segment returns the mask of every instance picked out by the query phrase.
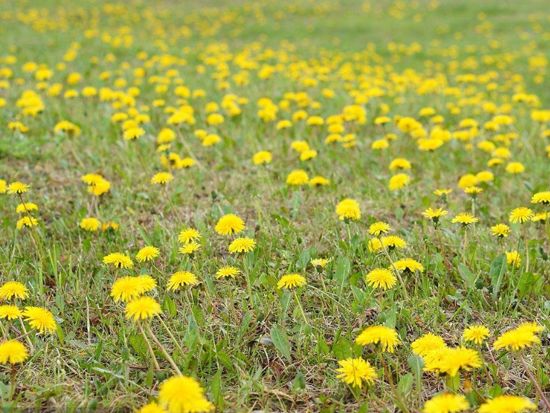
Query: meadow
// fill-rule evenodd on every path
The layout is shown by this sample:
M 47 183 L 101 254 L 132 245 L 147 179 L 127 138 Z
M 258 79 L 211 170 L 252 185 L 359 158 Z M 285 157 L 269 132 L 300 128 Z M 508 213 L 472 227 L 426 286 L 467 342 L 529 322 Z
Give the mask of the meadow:
M 2 411 L 187 413 L 200 412 L 336 412 L 513 413 L 550 410 L 550 283 L 550 89 L 548 85 L 550 50 L 550 12 L 546 1 L 401 0 L 111 1 L 0 0 L 0 406 Z

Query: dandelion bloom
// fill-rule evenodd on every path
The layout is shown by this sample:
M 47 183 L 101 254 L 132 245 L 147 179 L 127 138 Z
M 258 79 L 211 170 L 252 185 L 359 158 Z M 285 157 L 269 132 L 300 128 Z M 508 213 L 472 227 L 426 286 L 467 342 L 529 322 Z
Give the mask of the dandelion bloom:
M 460 370 L 470 370 L 474 368 L 478 368 L 482 366 L 482 361 L 477 351 L 463 347 L 452 348 L 446 347 L 441 347 L 423 356 L 425 364 L 424 370 L 427 371 L 441 373 L 445 373 L 450 376 L 456 376 Z
M 468 341 L 473 342 L 478 345 L 482 344 L 489 335 L 489 329 L 482 325 L 476 325 L 467 327 L 464 331 L 462 336 L 464 340 Z
M 34 203 L 30 202 L 24 202 L 26 203 L 21 203 L 17 205 L 16 209 L 16 213 L 23 214 L 27 214 L 33 211 L 37 211 L 38 210 L 38 206 Z
M 521 257 L 517 250 L 516 252 L 514 249 L 514 251 L 506 252 L 506 258 L 507 264 L 512 266 L 518 269 L 521 265 Z
M 130 257 L 121 253 L 112 253 L 103 257 L 103 263 L 108 265 L 112 265 L 117 268 L 123 268 L 128 269 L 133 267 L 133 263 Z
M 204 390 L 198 381 L 191 377 L 183 376 L 174 376 L 161 383 L 158 397 L 161 407 L 171 413 L 195 413 L 208 412 L 214 410 L 214 405 L 206 398 Z
M 358 344 L 364 346 L 370 344 L 376 344 L 380 343 L 382 350 L 388 352 L 393 353 L 395 348 L 400 342 L 398 335 L 395 329 L 381 325 L 369 327 L 362 331 L 355 341 L 357 345 Z
M 507 173 L 514 174 L 519 174 L 524 172 L 525 168 L 523 164 L 519 162 L 511 162 L 507 164 L 505 169 Z
M 423 272 L 424 268 L 422 264 L 415 260 L 411 258 L 405 258 L 395 261 L 393 265 L 395 267 L 394 268 L 400 271 L 408 271 L 412 273 L 416 272 L 414 271 Z
M 322 176 L 315 176 L 309 180 L 308 184 L 313 187 L 317 187 L 329 185 L 330 184 L 330 180 L 327 179 Z
M 217 279 L 230 277 L 233 278 L 240 274 L 240 270 L 238 268 L 231 266 L 225 266 L 220 268 L 219 268 L 216 273 L 216 277 Z
M 81 220 L 79 226 L 83 229 L 87 231 L 92 232 L 99 231 L 97 230 L 101 227 L 101 223 L 99 219 L 92 217 L 86 217 Z
M 16 364 L 24 362 L 28 357 L 28 352 L 25 346 L 20 342 L 16 340 L 8 340 L 0 343 L 0 364 Z
M 13 305 L 0 305 L 0 319 L 4 319 L 11 320 L 17 319 L 22 316 L 22 312 L 17 306 Z
M 411 343 L 412 352 L 419 356 L 424 357 L 432 351 L 443 348 L 447 347 L 443 339 L 439 336 L 435 335 L 431 333 L 428 333 L 423 335 Z
M 199 281 L 195 274 L 188 271 L 178 271 L 171 275 L 167 285 L 168 290 L 173 291 L 177 290 L 183 286 L 192 286 L 197 285 Z
M 533 402 L 527 398 L 519 396 L 505 395 L 501 395 L 487 401 L 481 405 L 478 411 L 480 413 L 520 413 L 529 410 L 536 410 L 537 408 Z
M 9 281 L 5 283 L 0 287 L 0 299 L 5 300 L 9 300 L 14 298 L 17 299 L 23 299 L 27 298 L 29 294 L 27 289 L 24 284 L 17 281 Z
M 452 193 L 452 189 L 448 189 L 444 188 L 445 189 L 437 189 L 432 193 L 438 197 L 445 197 L 451 193 Z
M 252 160 L 255 165 L 259 165 L 271 163 L 272 159 L 272 153 L 264 150 L 265 151 L 260 151 L 254 154 Z
M 312 259 L 310 262 L 311 265 L 315 267 L 325 268 L 332 259 L 330 258 L 315 258 L 317 259 Z
M 534 194 L 531 199 L 531 203 L 535 204 L 539 204 L 550 205 L 550 191 L 545 191 L 543 192 L 539 192 Z
M 256 245 L 256 241 L 254 239 L 246 237 L 241 238 L 237 238 L 231 242 L 228 248 L 229 252 L 233 254 L 240 253 L 247 253 L 253 251 Z
M 395 191 L 403 188 L 409 184 L 411 180 L 410 176 L 406 174 L 402 173 L 400 173 L 395 175 L 390 178 L 388 186 L 390 190 Z
M 308 283 L 306 279 L 303 275 L 292 273 L 294 274 L 287 274 L 282 276 L 279 280 L 277 284 L 277 289 L 292 289 L 304 286 Z
M 449 212 L 441 208 L 438 208 L 434 209 L 430 207 L 423 211 L 422 214 L 425 217 L 432 220 L 433 223 L 435 224 L 439 223 L 440 218 L 447 215 L 448 213 Z
M 183 244 L 189 243 L 193 241 L 197 241 L 200 240 L 201 235 L 200 234 L 196 229 L 192 228 L 188 228 L 184 229 L 179 233 L 178 238 L 179 242 Z
M 238 216 L 234 214 L 226 214 L 219 219 L 215 227 L 216 232 L 221 235 L 231 235 L 236 234 L 242 232 L 245 228 L 245 224 L 243 220 Z
M 167 172 L 161 172 L 154 174 L 150 181 L 151 184 L 161 185 L 165 185 L 172 181 L 174 177 L 171 173 Z
M 347 358 L 347 359 L 338 361 L 340 366 L 336 371 L 339 373 L 336 377 L 345 383 L 355 387 L 362 388 L 363 383 L 372 384 L 377 377 L 375 369 L 371 366 L 369 362 L 360 357 L 358 358 Z
M 138 413 L 166 413 L 166 410 L 162 408 L 161 407 L 158 403 L 154 402 L 151 402 L 141 407 L 137 412 Z
M 386 223 L 382 222 L 375 222 L 369 226 L 368 231 L 370 235 L 377 236 L 388 233 L 391 229 L 390 225 Z
M 456 394 L 447 393 L 443 393 L 435 396 L 429 400 L 425 403 L 422 412 L 425 413 L 453 413 L 458 412 L 469 409 L 469 404 L 465 396 Z
M 336 213 L 340 220 L 359 220 L 361 217 L 361 212 L 359 204 L 356 200 L 350 198 L 346 198 L 338 203 L 336 207 Z
M 543 330 L 543 327 L 533 323 L 522 323 L 517 327 L 506 332 L 499 336 L 492 346 L 496 350 L 503 349 L 517 351 L 527 347 L 531 347 L 534 344 L 540 343 L 540 338 L 535 334 Z
M 25 216 L 18 220 L 16 224 L 16 229 L 20 230 L 25 227 L 27 228 L 31 228 L 38 225 L 38 221 L 35 217 Z
M 384 268 L 375 268 L 366 275 L 366 281 L 369 286 L 376 288 L 380 288 L 386 290 L 395 286 L 396 282 L 396 278 L 393 273 L 389 270 Z
M 393 171 L 394 170 L 398 170 L 411 169 L 411 163 L 407 159 L 401 158 L 397 158 L 393 160 L 392 160 L 389 166 L 389 169 Z
M 406 247 L 407 243 L 403 239 L 399 237 L 394 235 L 389 235 L 391 236 L 385 236 L 381 238 L 382 246 L 387 249 L 392 250 L 396 248 L 402 249 Z
M 491 234 L 499 238 L 504 238 L 509 236 L 510 232 L 510 228 L 508 225 L 504 224 L 497 224 L 491 227 Z
M 29 184 L 28 186 L 27 184 L 18 181 L 11 183 L 10 183 L 7 188 L 7 193 L 10 194 L 17 194 L 19 195 L 27 192 L 29 188 Z
M 509 217 L 509 221 L 512 223 L 523 223 L 529 221 L 533 215 L 533 211 L 530 209 L 526 207 L 520 207 L 513 209 L 510 213 Z
M 29 324 L 32 328 L 38 330 L 41 334 L 47 333 L 51 333 L 55 332 L 57 328 L 57 324 L 53 315 L 50 311 L 41 307 L 37 307 L 29 306 L 24 309 L 23 315 L 25 319 Z
M 473 214 L 467 213 L 459 213 L 453 218 L 451 222 L 453 223 L 457 223 L 461 224 L 465 226 L 476 223 L 480 220 L 472 215 Z
M 308 174 L 304 170 L 298 169 L 299 170 L 295 170 L 291 171 L 287 177 L 286 181 L 287 185 L 293 186 L 297 186 L 306 185 L 309 183 L 309 178 Z
M 153 246 L 146 246 L 142 248 L 141 248 L 136 255 L 136 258 L 138 262 L 143 262 L 150 261 L 158 257 L 160 253 L 159 249 Z
M 126 305 L 125 313 L 126 319 L 132 319 L 135 321 L 143 320 L 152 318 L 153 316 L 158 315 L 162 313 L 160 305 L 156 300 L 151 297 L 144 296 L 135 299 L 131 301 Z
M 139 276 L 129 276 L 119 278 L 113 283 L 110 294 L 116 303 L 117 301 L 127 302 L 136 298 L 154 289 L 156 285 L 156 281 L 149 275 L 141 275 Z

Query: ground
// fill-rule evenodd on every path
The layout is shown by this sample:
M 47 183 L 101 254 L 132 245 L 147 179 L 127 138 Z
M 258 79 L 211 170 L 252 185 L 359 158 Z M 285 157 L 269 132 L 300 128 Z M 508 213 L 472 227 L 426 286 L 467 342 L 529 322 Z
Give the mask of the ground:
M 465 396 L 471 412 L 501 394 L 526 397 L 543 412 L 550 387 L 548 365 L 550 217 L 550 89 L 547 84 L 550 53 L 550 15 L 545 1 L 311 1 L 307 0 L 110 2 L 37 0 L 30 2 L 0 2 L 0 283 L 19 281 L 27 291 L 19 299 L 0 288 L 0 318 L 3 340 L 17 339 L 29 354 L 15 364 L 2 357 L 9 351 L 0 344 L 0 399 L 6 411 L 134 411 L 153 401 L 164 403 L 158 392 L 163 381 L 179 373 L 196 379 L 216 411 L 439 412 L 422 406 L 443 391 Z M 470 348 L 480 360 L 451 374 L 440 364 L 430 370 L 429 354 L 419 354 L 410 345 L 428 332 L 440 336 L 449 348 Z M 361 357 L 373 367 L 377 378 L 359 387 L 339 379 L 340 361 Z M 379 324 L 395 331 L 399 341 L 393 352 L 376 342 L 364 345 L 354 342 L 363 330 Z M 537 325 L 526 333 L 530 341 L 519 351 L 497 345 L 502 333 L 528 322 Z M 142 274 L 151 275 L 156 285 L 136 293 L 136 283 L 121 288 L 131 299 L 116 299 L 114 281 Z M 137 296 L 154 298 L 162 313 L 135 322 L 129 311 Z M 216 225 L 225 214 L 236 214 L 246 225 L 239 233 L 223 234 Z M 41 333 L 26 307 L 44 307 L 54 319 Z M 179 270 L 194 273 L 197 283 L 169 290 L 169 278 Z M 387 289 L 369 282 L 368 274 L 378 267 L 396 284 Z M 490 332 L 480 343 L 471 342 L 463 330 L 483 324 Z M 229 243 L 242 237 L 255 240 L 251 252 L 230 252 Z M 113 252 L 130 257 L 132 268 L 118 268 L 104 261 Z M 288 273 L 305 277 L 305 285 L 287 288 L 278 283 Z M 148 245 L 159 249 L 156 258 L 140 261 L 137 252 Z M 199 231 L 197 243 L 178 238 L 187 227 Z M 412 258 L 424 267 L 411 271 L 398 266 L 402 259 Z M 240 271 L 235 277 L 217 277 L 218 269 L 231 265 Z M 24 313 L 9 320 L 7 305 L 15 305 Z M 372 223 L 388 223 L 387 233 L 376 233 Z M 455 221 L 460 213 L 469 213 L 477 222 Z M 428 208 L 445 211 L 436 223 Z M 506 224 L 503 236 L 496 235 L 496 224 Z

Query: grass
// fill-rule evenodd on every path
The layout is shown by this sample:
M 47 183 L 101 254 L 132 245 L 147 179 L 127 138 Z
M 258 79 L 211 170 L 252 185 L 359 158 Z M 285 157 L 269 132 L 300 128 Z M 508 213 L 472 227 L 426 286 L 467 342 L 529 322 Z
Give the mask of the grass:
M 487 399 L 503 393 L 525 396 L 545 407 L 517 354 L 490 349 L 497 335 L 527 320 L 549 327 L 550 304 L 548 282 L 549 224 L 512 225 L 511 236 L 498 241 L 488 228 L 507 219 L 512 208 L 530 205 L 533 193 L 548 190 L 548 138 L 541 137 L 547 125 L 530 120 L 531 106 L 511 100 L 520 91 L 537 95 L 542 108 L 548 108 L 550 97 L 546 83 L 548 65 L 538 69 L 528 62 L 534 56 L 549 58 L 548 15 L 543 1 L 507 2 L 488 1 L 402 2 L 324 1 L 200 2 L 119 3 L 120 10 L 99 2 L 81 1 L 70 7 L 54 1 L 0 2 L 0 66 L 12 69 L 0 92 L 7 105 L 0 109 L 0 178 L 31 184 L 23 200 L 38 203 L 39 227 L 16 230 L 18 197 L 1 194 L 0 281 L 19 280 L 27 286 L 31 295 L 22 305 L 44 306 L 53 312 L 59 327 L 54 335 L 29 336 L 35 351 L 17 368 L 15 393 L 10 389 L 11 367 L 0 367 L 0 403 L 6 411 L 132 411 L 156 396 L 161 382 L 175 373 L 156 344 L 154 351 L 162 369 L 154 370 L 144 337 L 109 295 L 113 281 L 122 275 L 151 274 L 159 283 L 152 295 L 162 306 L 164 320 L 185 351 L 180 353 L 160 322 L 154 319 L 151 328 L 184 374 L 198 378 L 219 411 L 419 411 L 426 400 L 447 388 L 466 394 L 473 410 Z M 298 120 L 289 131 L 259 120 L 256 102 L 265 96 L 278 104 L 287 92 L 308 92 L 304 109 L 326 119 L 354 102 L 353 90 L 372 92 L 375 86 L 387 92 L 366 102 L 367 124 L 346 123 L 346 131 L 356 133 L 356 146 L 326 145 L 327 127 L 310 127 Z M 172 107 L 184 103 L 174 95 L 175 82 L 164 96 L 149 81 L 153 75 L 168 78 L 168 69 L 191 90 L 205 89 L 206 98 L 187 98 L 195 111 L 196 125 L 181 125 L 171 151 L 197 160 L 195 167 L 173 171 L 176 180 L 164 187 L 149 184 L 152 175 L 163 169 L 154 141 L 169 116 L 151 103 L 161 97 Z M 488 342 L 479 348 L 484 367 L 460 375 L 459 383 L 422 371 L 422 359 L 411 354 L 410 343 L 426 332 L 441 335 L 450 346 L 461 344 L 464 327 L 481 323 L 492 331 Z M 434 152 L 418 151 L 416 141 L 394 125 L 374 126 L 385 104 L 391 116 L 415 116 L 429 132 L 434 125 L 417 114 L 422 107 L 433 106 L 445 119 L 443 128 L 456 132 L 462 119 L 473 118 L 481 124 L 472 149 L 456 138 Z M 110 121 L 113 112 L 132 112 L 95 98 L 50 96 L 46 88 L 55 83 L 81 91 L 83 87 L 139 88 L 136 109 L 151 116 L 144 136 L 132 142 L 123 141 L 120 125 Z M 425 272 L 403 274 L 403 283 L 385 292 L 366 286 L 363 276 L 375 267 L 389 267 L 388 255 L 369 251 L 369 224 L 386 221 L 408 246 L 388 253 L 392 261 L 409 256 L 424 264 Z M 511 176 L 502 167 L 492 168 L 495 178 L 474 203 L 479 223 L 463 230 L 450 219 L 473 208 L 471 199 L 456 185 L 462 175 L 486 170 L 490 155 L 474 146 L 484 139 L 510 148 L 512 159 L 525 165 L 525 173 Z M 213 227 L 221 214 L 236 213 L 246 221 L 245 234 L 258 242 L 254 252 L 236 256 L 227 253 L 229 239 L 216 234 Z M 336 379 L 337 360 L 362 356 L 376 367 L 380 379 L 359 392 Z M 380 323 L 396 329 L 402 342 L 393 355 L 353 344 L 364 327 Z M 101 263 L 103 256 L 116 251 L 134 255 L 146 244 L 158 247 L 162 255 L 151 263 L 136 263 L 134 270 L 115 270 Z M 507 142 L 481 126 L 493 116 L 481 109 L 485 100 L 509 106 L 515 123 L 502 129 L 518 136 Z M 239 117 L 226 116 L 223 125 L 207 126 L 205 103 L 220 102 L 228 92 L 247 99 Z M 547 329 L 540 344 L 522 352 L 542 391 L 549 391 Z M 411 184 L 398 192 L 388 190 L 389 162 L 401 156 L 413 163 Z M 317 188 L 287 186 L 287 173 L 299 168 L 330 179 L 330 186 Z M 201 249 L 190 258 L 178 253 L 178 232 L 189 225 L 202 233 Z M 35 117 L 23 116 L 15 103 L 27 88 L 40 93 L 45 110 Z M 201 281 L 197 287 L 176 292 L 165 290 L 169 276 L 177 270 L 192 270 Z M 342 223 L 334 212 L 337 203 L 348 196 L 359 201 L 363 217 L 358 222 Z M 87 193 L 81 175 L 98 172 L 111 182 L 111 191 L 98 199 Z M 86 215 L 121 224 L 117 232 L 85 232 L 78 224 Z M 142 80 L 132 70 L 145 66 L 138 54 L 144 50 L 150 57 L 172 55 L 185 59 L 185 65 L 150 63 Z M 294 294 L 275 287 L 283 273 L 304 274 L 309 283 Z M 54 70 L 45 90 L 21 66 L 30 60 Z M 232 76 L 243 71 L 228 55 L 243 55 L 251 62 L 248 85 L 238 85 Z M 420 213 L 430 206 L 441 206 L 450 211 L 436 230 Z M 498 89 L 487 93 L 486 80 L 462 85 L 457 76 L 471 73 L 494 76 Z M 302 139 L 319 152 L 316 158 L 302 163 L 290 143 Z M 216 146 L 204 147 L 194 135 L 195 129 L 207 129 L 223 138 Z M 217 280 L 214 275 L 221 265 L 234 265 L 243 272 L 235 279 Z M 80 137 L 53 131 L 55 124 L 66 119 L 81 127 Z M 446 79 L 432 94 L 420 94 L 417 86 L 441 75 Z M 250 159 L 259 149 L 273 152 L 273 163 L 255 167 Z M 371 143 L 389 133 L 398 134 L 385 151 L 372 150 Z M 23 335 L 17 323 L 0 320 L 10 339 Z M 505 253 L 516 249 L 523 259 L 519 268 L 506 264 Z M 7 125 L 17 118 L 30 128 L 27 133 L 12 132 Z M 454 188 L 447 203 L 434 197 L 435 188 Z M 228 72 L 229 89 L 221 91 L 213 75 Z M 76 58 L 58 66 L 74 42 L 80 45 Z M 275 74 L 266 80 L 257 76 L 264 64 L 275 68 Z M 312 258 L 332 258 L 326 269 L 313 268 Z M 279 110 L 277 120 L 288 119 L 301 107 L 293 103 L 291 111 Z M 66 82 L 69 72 L 79 72 L 83 79 L 73 87 Z M 335 91 L 333 100 L 322 96 L 323 87 Z M 443 93 L 446 86 L 456 86 L 457 95 Z M 353 77 L 341 69 L 349 62 Z M 115 86 L 116 79 L 126 79 L 127 84 Z

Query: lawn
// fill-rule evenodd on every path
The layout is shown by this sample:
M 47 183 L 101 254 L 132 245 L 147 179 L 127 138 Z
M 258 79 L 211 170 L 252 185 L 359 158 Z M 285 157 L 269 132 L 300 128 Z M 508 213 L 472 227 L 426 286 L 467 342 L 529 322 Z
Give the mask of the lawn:
M 506 413 L 549 410 L 550 246 L 550 13 L 545 1 L 441 1 L 271 0 L 122 2 L 34 0 L 4 1 L 0 1 L 0 402 L 3 411 L 280 412 L 457 412 Z

